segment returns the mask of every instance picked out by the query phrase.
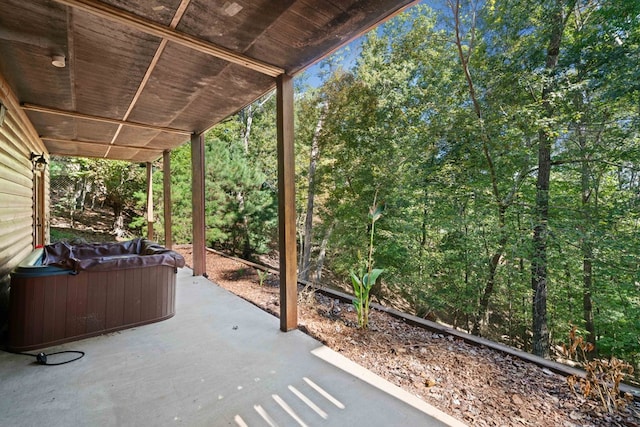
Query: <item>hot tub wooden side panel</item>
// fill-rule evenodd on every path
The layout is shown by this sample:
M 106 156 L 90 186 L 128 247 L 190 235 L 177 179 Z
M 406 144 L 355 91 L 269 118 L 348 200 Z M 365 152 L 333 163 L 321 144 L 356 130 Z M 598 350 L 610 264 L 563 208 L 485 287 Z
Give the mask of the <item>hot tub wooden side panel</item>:
M 12 278 L 10 302 L 9 347 L 17 351 L 37 349 L 167 319 L 175 315 L 175 294 L 176 276 L 174 267 L 164 266 L 151 266 L 146 268 L 98 272 L 84 271 L 76 275 L 67 275 Z

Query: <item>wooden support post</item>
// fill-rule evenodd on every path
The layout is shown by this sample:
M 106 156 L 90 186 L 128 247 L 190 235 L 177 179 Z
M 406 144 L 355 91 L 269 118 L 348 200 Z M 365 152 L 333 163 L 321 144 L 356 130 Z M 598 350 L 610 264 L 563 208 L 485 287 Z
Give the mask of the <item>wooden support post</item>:
M 153 227 L 154 223 L 153 195 L 152 163 L 148 162 L 146 164 L 147 194 L 147 219 L 148 223 L 147 240 L 154 240 L 154 231 Z
M 293 85 L 292 77 L 283 74 L 277 77 L 277 145 L 278 167 L 278 207 L 279 229 L 280 271 L 280 329 L 284 332 L 297 328 L 297 281 L 296 232 L 295 185 L 294 136 L 294 108 Z
M 164 244 L 166 248 L 171 249 L 172 247 L 172 210 L 171 187 L 171 173 L 170 150 L 165 150 L 163 153 L 163 204 L 164 226 L 165 241 Z
M 45 189 L 45 171 L 36 170 L 34 173 L 34 211 L 35 219 L 34 223 L 35 233 L 33 234 L 34 238 L 34 246 L 43 246 L 46 241 L 46 232 Z
M 192 213 L 193 235 L 193 272 L 194 276 L 206 275 L 206 257 L 205 234 L 205 207 L 204 184 L 204 134 L 193 134 L 191 138 L 192 174 Z

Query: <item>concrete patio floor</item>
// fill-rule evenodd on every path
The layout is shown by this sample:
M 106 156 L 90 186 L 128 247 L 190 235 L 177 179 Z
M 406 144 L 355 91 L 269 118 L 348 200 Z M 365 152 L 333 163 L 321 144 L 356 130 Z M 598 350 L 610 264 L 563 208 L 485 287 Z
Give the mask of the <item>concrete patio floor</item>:
M 176 316 L 166 321 L 45 349 L 46 354 L 66 349 L 86 351 L 86 357 L 70 364 L 49 367 L 37 365 L 28 357 L 0 352 L 0 425 L 15 426 L 314 426 L 457 426 L 463 424 L 329 349 L 300 331 L 280 333 L 278 319 L 201 277 L 193 277 L 190 268 L 178 271 Z M 61 361 L 50 355 L 49 362 Z

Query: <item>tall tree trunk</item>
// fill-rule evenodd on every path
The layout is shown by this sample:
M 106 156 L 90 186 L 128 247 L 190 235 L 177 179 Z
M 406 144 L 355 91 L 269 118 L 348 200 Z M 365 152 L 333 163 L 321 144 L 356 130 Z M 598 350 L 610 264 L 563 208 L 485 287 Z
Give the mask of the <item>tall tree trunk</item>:
M 536 185 L 536 221 L 533 231 L 532 288 L 533 292 L 532 307 L 533 336 L 532 349 L 534 354 L 543 357 L 549 357 L 549 332 L 547 322 L 547 301 L 548 269 L 547 258 L 550 178 L 551 166 L 551 145 L 554 140 L 552 130 L 544 127 L 538 131 L 538 173 Z M 547 79 L 543 87 L 541 100 L 544 108 L 544 118 L 551 119 L 554 113 L 550 98 L 555 86 L 554 72 L 558 62 L 561 43 L 568 14 L 574 7 L 576 0 L 569 0 L 565 6 L 565 1 L 557 0 L 551 18 L 550 37 L 546 55 L 545 68 Z
M 548 230 L 548 197 L 550 174 L 550 138 L 542 129 L 539 133 L 539 149 L 538 157 L 539 163 L 536 189 L 537 193 L 536 198 L 537 222 L 534 228 L 533 239 L 532 279 L 533 301 L 532 305 L 533 313 L 533 338 L 532 349 L 534 354 L 543 357 L 547 357 L 549 353 L 549 337 L 546 308 L 547 296 L 547 252 Z
M 593 251 L 591 245 L 587 242 L 583 244 L 582 252 L 583 254 L 583 313 L 585 324 L 585 328 L 587 332 L 587 342 L 593 344 L 593 350 L 590 354 L 595 354 L 595 347 L 596 343 L 595 334 L 595 329 L 592 298 L 592 263 Z
M 596 343 L 592 296 L 592 285 L 593 281 L 592 270 L 593 248 L 589 231 L 589 225 L 593 221 L 589 213 L 591 201 L 590 170 L 587 149 L 587 142 L 582 123 L 578 125 L 578 140 L 580 148 L 581 160 L 581 199 L 582 215 L 580 228 L 582 233 L 580 241 L 583 263 L 582 267 L 583 273 L 583 316 L 587 333 L 587 342 L 593 344 L 593 350 L 590 355 L 595 354 L 595 347 Z
M 126 232 L 124 225 L 124 207 L 117 204 L 112 206 L 114 214 L 114 220 L 112 233 L 118 238 L 123 238 Z
M 319 138 L 323 127 L 328 105 L 325 103 L 315 128 L 312 139 L 308 175 L 308 189 L 306 213 L 304 227 L 304 238 L 302 246 L 302 257 L 301 264 L 299 268 L 299 275 L 302 280 L 309 280 L 313 226 L 313 214 L 315 194 L 315 177 L 317 165 L 319 157 Z
M 420 259 L 422 260 L 425 251 L 427 240 L 428 213 L 426 206 L 423 209 L 422 213 L 421 234 L 420 238 L 419 255 Z
M 242 131 L 242 137 L 244 154 L 248 156 L 250 149 L 250 143 L 253 119 L 256 111 L 258 111 L 272 98 L 276 91 L 274 90 L 264 98 L 260 102 L 254 110 L 254 104 L 249 104 L 241 113 L 242 120 L 244 120 L 244 128 Z M 242 240 L 242 257 L 247 259 L 251 258 L 253 251 L 251 246 L 249 226 L 249 219 L 245 212 L 245 192 L 241 190 L 236 193 L 236 199 L 238 203 L 238 209 L 242 216 L 241 220 L 242 224 L 241 238 Z
M 481 336 L 481 324 L 488 322 L 488 309 L 490 298 L 493 293 L 495 285 L 497 268 L 501 260 L 507 244 L 508 238 L 506 231 L 505 206 L 499 205 L 499 231 L 500 235 L 497 248 L 489 260 L 488 272 L 484 290 L 479 303 L 478 314 L 472 329 L 472 334 Z
M 253 108 L 250 103 L 245 109 L 242 114 L 245 120 L 245 125 L 243 135 L 243 146 L 245 154 L 248 154 L 249 150 L 249 143 L 253 118 Z
M 469 67 L 469 60 L 474 48 L 475 32 L 475 19 L 476 13 L 474 9 L 471 33 L 471 39 L 465 52 L 461 32 L 460 12 L 461 4 L 460 0 L 449 2 L 453 14 L 455 25 L 455 41 L 458 54 L 474 110 L 478 120 L 482 145 L 483 154 L 487 163 L 491 181 L 491 191 L 498 210 L 498 229 L 499 239 L 495 251 L 489 252 L 487 277 L 482 295 L 479 301 L 478 309 L 472 328 L 472 334 L 480 335 L 481 325 L 486 321 L 489 303 L 495 287 L 497 269 L 504 254 L 508 240 L 505 217 L 507 209 L 512 203 L 522 180 L 526 177 L 527 165 L 517 174 L 512 188 L 504 197 L 499 188 L 496 167 L 490 150 L 491 138 L 486 129 L 481 106 L 471 74 Z
M 241 214 L 242 229 L 241 233 L 242 245 L 242 257 L 248 259 L 251 257 L 252 253 L 250 241 L 249 224 L 248 218 L 245 212 L 245 195 L 243 190 L 241 190 L 236 193 L 236 199 L 238 203 L 238 209 Z M 243 144 L 243 148 L 245 156 L 249 154 L 249 145 L 251 134 L 254 111 L 251 103 L 242 111 L 241 116 L 244 120 L 244 128 L 242 138 Z
M 242 230 L 241 228 L 242 251 L 242 258 L 246 259 L 250 259 L 252 255 L 252 250 L 250 241 L 249 224 L 248 217 L 245 212 L 245 195 L 243 190 L 236 192 L 236 199 L 238 203 L 238 210 L 241 214 Z
M 88 184 L 86 176 L 83 176 L 80 181 L 79 184 L 79 188 L 76 199 L 76 210 L 83 211 L 85 210 L 85 202 L 87 191 L 87 186 Z
M 315 282 L 319 282 L 322 277 L 322 270 L 324 262 L 326 255 L 326 249 L 331 235 L 336 224 L 335 219 L 329 226 L 321 243 L 319 252 L 316 264 L 316 272 L 314 280 Z

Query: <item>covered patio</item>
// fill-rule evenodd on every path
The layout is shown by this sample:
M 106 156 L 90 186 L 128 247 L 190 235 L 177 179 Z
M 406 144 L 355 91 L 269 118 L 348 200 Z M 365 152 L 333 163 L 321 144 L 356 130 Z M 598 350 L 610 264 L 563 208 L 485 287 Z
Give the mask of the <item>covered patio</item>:
M 48 354 L 64 349 L 85 351 L 84 359 L 54 368 L 39 366 L 26 356 L 0 352 L 0 412 L 2 425 L 303 425 L 457 425 L 456 421 L 335 353 L 297 330 L 297 293 L 295 219 L 293 77 L 358 36 L 403 10 L 416 0 L 348 0 L 227 1 L 189 0 L 145 1 L 104 0 L 6 0 L 0 9 L 0 334 L 6 326 L 10 273 L 36 246 L 49 243 L 49 156 L 56 155 L 124 160 L 147 165 L 151 202 L 151 163 L 163 158 L 165 246 L 171 247 L 171 149 L 191 143 L 194 268 L 178 270 L 176 316 L 168 320 L 43 350 Z M 280 269 L 280 320 L 208 282 L 205 275 L 204 132 L 273 89 L 277 89 L 277 123 Z M 148 204 L 149 237 L 153 237 L 153 206 Z
M 417 0 L 355 0 L 343 1 L 291 0 L 275 2 L 268 0 L 243 1 L 171 0 L 162 1 L 86 0 L 6 0 L 0 10 L 0 117 L 0 135 L 3 145 L 0 154 L 0 200 L 8 211 L 0 211 L 0 216 L 11 221 L 0 227 L 0 265 L 1 293 L 6 293 L 7 274 L 35 246 L 48 243 L 49 211 L 47 158 L 56 155 L 125 160 L 148 165 L 148 237 L 153 239 L 154 215 L 151 191 L 151 163 L 163 158 L 165 246 L 171 247 L 171 150 L 186 143 L 191 143 L 194 275 L 205 274 L 205 235 L 204 132 L 275 88 L 277 92 L 278 205 L 281 284 L 281 331 L 296 329 L 296 266 L 293 77 L 347 43 L 400 12 Z
M 299 331 L 284 333 L 278 331 L 276 318 L 201 277 L 194 277 L 191 269 L 185 268 L 178 271 L 176 315 L 170 320 L 46 349 L 47 353 L 63 350 L 78 350 L 86 352 L 86 356 L 75 362 L 55 367 L 39 366 L 33 358 L 0 352 L 0 410 L 3 424 L 17 426 L 47 425 L 52 426 L 87 425 L 114 426 L 138 425 L 237 426 L 279 425 L 374 426 L 433 426 L 462 424 L 417 398 L 348 360 Z M 62 361 L 75 355 L 50 356 L 50 361 Z

